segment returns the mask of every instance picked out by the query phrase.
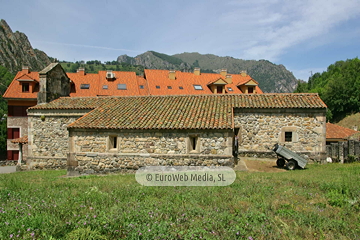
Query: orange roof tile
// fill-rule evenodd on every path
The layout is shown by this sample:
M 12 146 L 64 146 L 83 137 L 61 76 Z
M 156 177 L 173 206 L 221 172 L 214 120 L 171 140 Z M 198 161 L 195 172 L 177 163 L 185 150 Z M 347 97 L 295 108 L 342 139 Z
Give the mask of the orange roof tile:
M 233 122 L 233 108 L 312 108 L 325 109 L 326 106 L 317 94 L 221 94 L 213 95 L 151 96 L 112 97 L 82 98 L 71 98 L 67 97 L 61 98 L 47 104 L 43 104 L 29 108 L 29 114 L 35 110 L 58 109 L 94 109 L 67 127 L 72 128 L 120 129 L 228 129 L 232 128 Z
M 32 99 L 36 99 L 37 97 L 37 92 L 33 91 L 27 92 L 22 92 L 22 87 L 21 82 L 17 81 L 19 79 L 25 79 L 34 80 L 36 81 L 30 84 L 34 85 L 31 87 L 34 87 L 39 80 L 39 73 L 37 72 L 32 72 L 28 73 L 28 70 L 23 70 L 18 72 L 3 95 L 4 98 L 11 98 Z
M 70 95 L 72 97 L 117 96 L 135 96 L 158 95 L 192 95 L 213 94 L 209 86 L 219 79 L 227 82 L 226 77 L 216 73 L 202 73 L 199 75 L 187 72 L 175 71 L 176 80 L 169 80 L 169 70 L 158 70 L 146 69 L 144 73 L 145 77 L 136 76 L 135 72 L 129 72 L 113 71 L 115 79 L 106 79 L 106 71 L 100 71 L 97 73 L 85 73 L 83 70 L 76 73 L 67 73 L 73 85 Z M 5 93 L 4 98 L 37 99 L 37 97 L 39 76 L 39 72 L 28 72 L 28 70 L 23 70 L 17 74 Z M 227 74 L 232 76 L 232 82 L 225 85 L 225 92 L 229 94 L 243 94 L 238 86 L 245 84 L 251 80 L 255 81 L 249 75 L 243 76 L 240 74 Z M 34 80 L 34 83 L 30 83 L 32 92 L 26 93 L 22 92 L 22 86 L 18 79 L 25 79 Z M 125 84 L 127 89 L 118 89 L 118 84 Z M 82 84 L 89 84 L 89 89 L 81 89 Z M 193 85 L 200 85 L 203 90 L 196 90 Z M 256 86 L 256 93 L 262 93 L 260 88 Z M 230 87 L 233 91 L 228 91 Z
M 326 138 L 329 139 L 347 139 L 352 135 L 358 133 L 358 131 L 340 126 L 335 124 L 330 123 L 326 123 Z
M 175 80 L 171 80 L 169 77 L 169 70 L 163 70 L 145 69 L 145 77 L 148 82 L 151 95 L 180 95 L 184 94 L 188 95 L 209 94 L 213 94 L 209 87 L 210 84 L 215 82 L 220 79 L 221 79 L 227 82 L 226 78 L 220 74 L 214 73 L 201 73 L 200 75 L 196 75 L 193 73 L 183 72 L 179 71 L 175 71 Z M 243 92 L 237 87 L 244 84 L 251 80 L 257 83 L 256 81 L 252 79 L 249 75 L 243 76 L 240 74 L 226 74 L 232 76 L 232 83 L 228 83 L 225 90 L 227 93 L 236 94 L 240 94 Z M 193 85 L 201 85 L 204 90 L 195 90 Z M 257 85 L 255 90 L 259 93 L 263 93 Z M 234 91 L 228 91 L 228 87 L 232 88 Z M 184 89 L 178 89 L 181 85 Z M 168 89 L 167 86 L 171 86 L 171 89 Z M 161 88 L 156 88 L 157 85 Z
M 26 135 L 22 136 L 24 137 L 18 138 L 11 140 L 12 143 L 16 143 L 27 144 L 28 142 L 28 136 Z

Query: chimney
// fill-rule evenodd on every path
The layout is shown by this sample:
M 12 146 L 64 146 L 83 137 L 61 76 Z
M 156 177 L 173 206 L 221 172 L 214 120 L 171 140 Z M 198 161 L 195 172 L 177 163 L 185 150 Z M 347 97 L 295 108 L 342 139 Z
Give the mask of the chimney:
M 222 68 L 220 74 L 225 77 L 226 77 L 227 73 L 227 69 L 223 68 L 223 70 Z
M 200 76 L 199 75 L 201 74 L 200 69 L 201 68 L 196 68 L 198 67 L 194 68 L 194 75 Z
M 353 130 L 358 131 L 358 127 L 359 126 L 355 125 L 353 126 Z
M 176 74 L 175 70 L 170 70 L 169 73 L 169 79 L 174 80 L 176 79 Z
M 83 67 L 79 67 L 79 70 L 78 68 L 77 73 L 80 73 L 81 75 L 85 75 L 85 68 Z
M 241 76 L 244 77 L 248 76 L 247 73 L 247 71 L 245 70 L 241 70 L 243 71 L 240 71 Z
M 29 70 L 29 67 L 24 65 L 23 67 L 22 65 L 22 71 L 24 71 L 27 75 L 30 71 Z
M 111 79 L 114 80 L 115 78 L 115 73 L 112 72 L 112 70 L 107 70 L 106 77 L 107 80 Z
M 228 84 L 232 84 L 232 75 L 226 75 L 226 79 L 225 79 Z

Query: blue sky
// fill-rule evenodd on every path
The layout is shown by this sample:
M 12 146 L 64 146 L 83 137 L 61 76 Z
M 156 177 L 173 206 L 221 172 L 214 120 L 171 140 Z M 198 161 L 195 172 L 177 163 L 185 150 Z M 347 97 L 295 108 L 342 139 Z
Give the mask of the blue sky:
M 13 31 L 20 31 L 27 35 L 33 47 L 45 51 L 49 56 L 68 61 L 91 60 L 111 61 L 124 54 L 135 56 L 149 50 L 155 51 L 171 55 L 184 52 L 198 52 L 202 54 L 212 54 L 250 60 L 265 59 L 277 64 L 281 64 L 294 73 L 296 78 L 307 80 L 311 72 L 322 72 L 331 64 L 337 61 L 360 57 L 360 0 L 206 0 L 64 0 L 60 1 L 48 0 L 1 0 L 0 18 L 5 19 Z

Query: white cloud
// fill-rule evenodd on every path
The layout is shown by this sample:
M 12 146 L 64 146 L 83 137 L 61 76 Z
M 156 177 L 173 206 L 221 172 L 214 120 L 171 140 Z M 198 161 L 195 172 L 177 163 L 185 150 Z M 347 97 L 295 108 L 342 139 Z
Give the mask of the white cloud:
M 327 33 L 339 24 L 351 18 L 359 15 L 360 11 L 360 1 L 348 1 L 326 0 L 316 1 L 310 0 L 308 1 L 281 1 L 282 8 L 272 9 L 277 6 L 268 5 L 262 8 L 262 16 L 269 19 L 268 23 L 263 20 L 253 23 L 252 27 L 257 28 L 258 26 L 261 30 L 257 36 L 258 42 L 247 49 L 243 49 L 245 58 L 254 59 L 264 58 L 272 61 L 276 61 L 280 55 L 284 53 L 287 49 L 305 41 L 322 35 Z M 271 12 L 278 11 L 275 15 Z

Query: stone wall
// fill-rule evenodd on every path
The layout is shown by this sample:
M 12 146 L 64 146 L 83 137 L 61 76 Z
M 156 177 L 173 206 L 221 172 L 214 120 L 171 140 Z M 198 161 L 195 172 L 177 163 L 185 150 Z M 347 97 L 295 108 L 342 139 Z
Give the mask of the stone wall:
M 28 131 L 28 145 L 23 145 L 28 147 L 28 157 L 26 163 L 29 169 L 53 169 L 66 168 L 67 160 L 67 155 L 69 151 L 69 134 L 67 128 L 68 125 L 85 114 L 88 110 L 67 111 L 53 110 L 41 111 L 30 110 L 28 114 L 29 127 Z
M 127 153 L 144 153 L 167 154 L 186 154 L 190 152 L 189 145 L 189 136 L 196 136 L 199 140 L 199 148 L 197 153 L 201 154 L 224 155 L 232 155 L 232 130 L 190 131 L 180 130 L 164 131 L 160 130 L 156 131 L 151 130 L 121 131 L 88 130 L 86 131 L 76 131 L 70 133 L 73 150 L 70 152 L 93 152 L 102 153 L 106 152 Z M 117 149 L 113 149 L 109 142 L 111 137 L 117 136 Z
M 158 154 L 120 154 L 98 153 L 76 153 L 72 154 L 69 154 L 68 167 L 68 175 L 88 174 L 92 174 L 116 172 L 132 172 L 143 166 L 217 166 L 227 166 L 234 167 L 234 161 L 232 156 L 212 155 L 200 155 L 192 154 L 194 155 Z
M 68 159 L 68 172 L 71 174 L 86 174 L 112 172 L 127 171 L 132 171 L 137 169 L 142 166 L 159 165 L 211 165 L 216 166 L 220 165 L 233 166 L 234 162 L 232 155 L 232 138 L 233 134 L 231 130 L 207 130 L 198 131 L 174 130 L 170 131 L 166 130 L 135 130 L 117 131 L 71 130 L 70 135 L 70 153 Z M 197 150 L 193 150 L 189 142 L 190 137 L 197 137 L 197 142 L 198 146 Z M 117 137 L 117 148 L 113 148 L 110 137 Z
M 234 120 L 235 128 L 239 129 L 239 156 L 266 157 L 277 157 L 272 151 L 274 144 L 278 143 L 285 146 L 291 150 L 303 154 L 304 158 L 309 158 L 315 160 L 325 160 L 326 124 L 325 111 L 318 111 L 293 109 L 283 109 L 279 110 L 265 109 L 235 109 L 234 116 Z M 292 138 L 290 142 L 285 140 L 285 132 L 292 132 Z
M 69 96 L 70 92 L 70 80 L 61 66 L 60 63 L 52 63 L 40 72 L 39 73 L 40 88 L 37 100 L 38 104 L 43 103 L 50 102 L 60 97 Z

